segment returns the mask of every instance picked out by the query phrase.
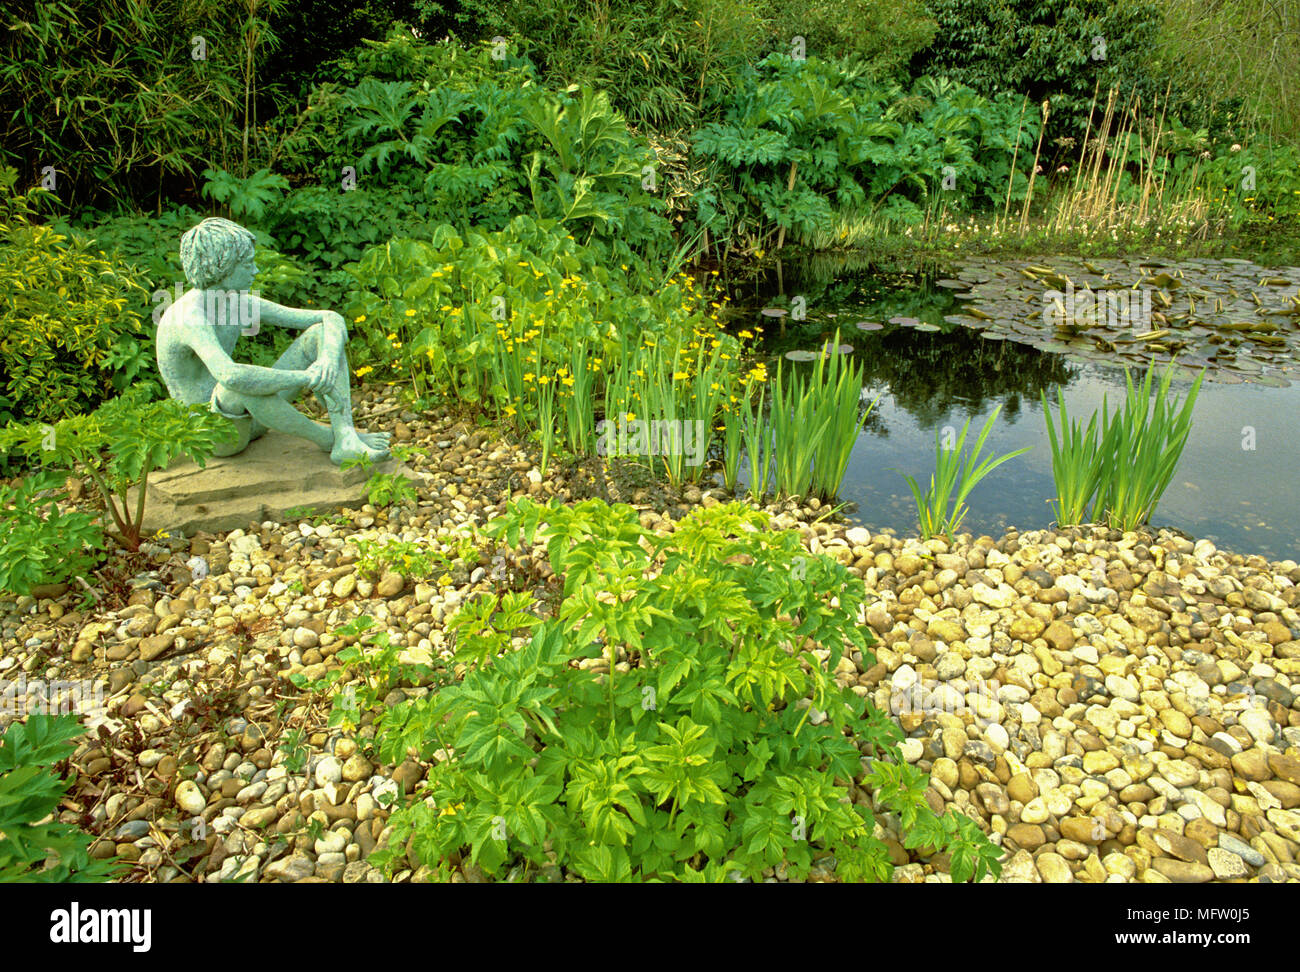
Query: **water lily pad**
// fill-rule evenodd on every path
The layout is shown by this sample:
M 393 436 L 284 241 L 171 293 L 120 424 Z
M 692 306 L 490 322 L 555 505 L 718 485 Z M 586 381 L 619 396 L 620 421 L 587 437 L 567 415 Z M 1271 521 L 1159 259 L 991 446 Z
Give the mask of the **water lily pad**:
M 1278 375 L 1263 375 L 1254 380 L 1255 383 L 1268 387 L 1281 388 L 1289 387 L 1292 382 Z
M 985 333 L 989 340 L 1010 340 L 1079 359 L 1146 365 L 1151 360 L 1205 369 L 1206 380 L 1276 377 L 1300 372 L 1300 304 L 1291 288 L 1300 282 L 1300 267 L 1265 268 L 1246 260 L 1081 259 L 1062 257 L 1047 262 L 971 260 L 944 281 L 970 281 L 972 286 L 951 288 L 963 311 L 944 317 L 946 321 Z M 1062 306 L 1060 313 L 1046 315 L 1051 297 Z M 916 327 L 915 319 L 895 318 L 896 322 Z
M 883 325 L 877 322 L 863 321 L 858 321 L 854 326 L 860 330 L 865 331 L 875 331 L 883 329 Z
M 816 360 L 819 357 L 817 352 L 806 350 L 793 350 L 785 353 L 784 357 L 788 360 L 798 362 L 807 362 Z
M 779 318 L 787 316 L 788 312 L 786 309 L 775 307 L 769 307 L 761 309 L 760 313 L 764 316 L 772 318 Z
M 890 323 L 906 326 L 914 326 L 922 322 L 917 318 L 905 316 L 897 316 L 890 318 Z

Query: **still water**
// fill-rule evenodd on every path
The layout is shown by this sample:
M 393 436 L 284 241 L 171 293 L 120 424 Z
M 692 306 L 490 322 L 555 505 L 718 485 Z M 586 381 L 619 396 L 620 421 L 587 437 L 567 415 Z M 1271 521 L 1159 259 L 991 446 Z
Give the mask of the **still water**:
M 902 275 L 859 270 L 823 278 L 787 264 L 778 280 L 771 276 L 733 290 L 732 299 L 766 327 L 766 349 L 776 356 L 793 349 L 815 349 L 839 327 L 842 341 L 854 347 L 853 358 L 865 367 L 864 397 L 878 400 L 854 449 L 840 498 L 858 505 L 851 518 L 867 527 L 915 534 L 916 504 L 901 474 L 910 473 L 924 486 L 933 470 L 936 433 L 951 425 L 957 434 L 970 419 L 969 448 L 994 407 L 1003 406 L 983 453 L 1003 454 L 1028 445 L 1032 450 L 994 469 L 970 494 L 964 530 L 998 536 L 1009 528 L 1038 529 L 1053 525 L 1051 454 L 1039 393 L 1045 391 L 1055 413 L 1057 387 L 1061 388 L 1070 417 L 1084 420 L 1107 399 L 1113 409 L 1125 396 L 1124 370 L 1105 364 L 1080 362 L 1012 341 L 992 340 L 943 318 L 959 309 L 951 293 L 932 282 L 944 274 Z M 1300 384 L 1277 388 L 1204 381 L 1195 406 L 1192 432 L 1174 477 L 1153 518 L 1153 526 L 1174 528 L 1235 553 L 1264 555 L 1270 559 L 1300 559 Z M 758 317 L 759 307 L 790 306 L 790 297 L 804 296 L 807 320 L 777 319 Z M 888 322 L 903 315 L 936 325 L 933 331 Z M 861 320 L 883 323 L 883 329 L 864 332 L 853 326 Z M 1174 382 L 1174 392 L 1184 396 L 1189 384 Z

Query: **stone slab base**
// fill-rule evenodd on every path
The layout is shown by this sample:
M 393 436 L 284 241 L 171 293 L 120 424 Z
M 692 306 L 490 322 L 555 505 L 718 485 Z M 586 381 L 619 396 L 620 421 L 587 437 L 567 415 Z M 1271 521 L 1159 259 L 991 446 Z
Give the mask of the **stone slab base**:
M 193 536 L 197 531 L 220 533 L 268 520 L 282 521 L 287 509 L 309 507 L 319 513 L 334 512 L 344 507 L 360 507 L 366 503 L 366 484 L 373 472 L 398 473 L 419 484 L 421 476 L 394 458 L 366 469 L 357 466 L 343 472 L 317 446 L 299 437 L 269 431 L 236 456 L 208 459 L 204 469 L 186 458 L 149 477 L 145 516 L 145 533 L 163 530 L 174 536 Z M 132 508 L 136 500 L 134 489 L 129 494 Z

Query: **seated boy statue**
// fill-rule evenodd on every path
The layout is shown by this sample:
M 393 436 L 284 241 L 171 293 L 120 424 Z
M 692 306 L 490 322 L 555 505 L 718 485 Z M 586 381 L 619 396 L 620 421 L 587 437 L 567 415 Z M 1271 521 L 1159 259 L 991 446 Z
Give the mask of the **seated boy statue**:
M 221 457 L 238 453 L 269 428 L 310 440 L 327 453 L 335 464 L 363 456 L 375 463 L 389 457 L 389 434 L 358 432 L 353 423 L 345 346 L 348 336 L 343 318 L 333 311 L 288 308 L 247 292 L 257 271 L 252 233 L 229 220 L 209 217 L 184 234 L 180 243 L 180 259 L 191 289 L 165 310 L 158 324 L 156 344 L 159 372 L 172 398 L 191 404 L 205 404 L 234 422 L 239 433 L 238 441 L 217 451 Z M 261 322 L 304 331 L 270 368 L 232 361 L 235 344 L 244 330 Z M 325 407 L 331 424 L 322 426 L 295 408 L 290 402 L 302 388 L 310 389 Z

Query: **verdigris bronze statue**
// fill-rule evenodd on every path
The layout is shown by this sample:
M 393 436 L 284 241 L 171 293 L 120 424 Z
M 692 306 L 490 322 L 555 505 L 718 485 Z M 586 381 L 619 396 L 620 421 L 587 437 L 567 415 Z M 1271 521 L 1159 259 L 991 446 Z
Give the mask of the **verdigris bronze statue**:
M 363 455 L 375 463 L 389 457 L 389 434 L 361 432 L 354 427 L 350 393 L 350 375 L 345 351 L 347 332 L 343 317 L 334 311 L 287 308 L 248 291 L 256 273 L 253 235 L 243 227 L 223 218 L 207 218 L 185 233 L 180 242 L 180 261 L 191 288 L 165 310 L 158 322 L 156 345 L 159 371 L 171 397 L 190 404 L 205 404 L 237 425 L 239 440 L 216 453 L 223 456 L 236 454 L 269 429 L 309 439 L 327 453 L 336 465 Z M 270 368 L 240 363 L 231 359 L 240 334 L 255 333 L 261 323 L 304 331 Z M 323 404 L 330 418 L 329 427 L 319 424 L 295 408 L 290 400 L 303 388 L 309 388 Z

